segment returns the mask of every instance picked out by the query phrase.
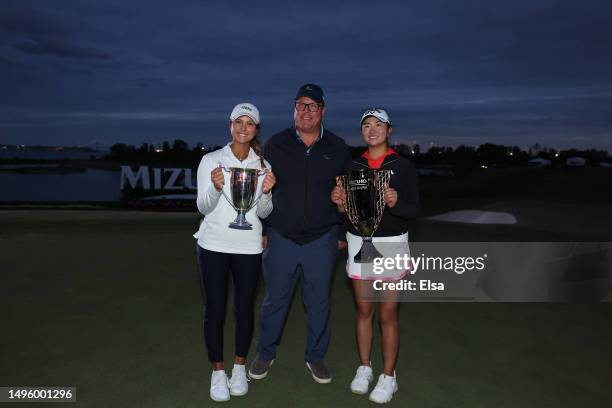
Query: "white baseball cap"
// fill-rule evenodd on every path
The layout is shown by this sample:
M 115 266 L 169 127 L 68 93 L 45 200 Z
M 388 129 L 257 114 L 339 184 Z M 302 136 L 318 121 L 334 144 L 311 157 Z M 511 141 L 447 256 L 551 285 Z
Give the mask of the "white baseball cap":
M 256 106 L 250 103 L 244 102 L 245 103 L 240 103 L 235 106 L 232 111 L 230 115 L 230 120 L 232 121 L 241 116 L 247 116 L 253 120 L 257 126 L 260 122 L 260 115 L 258 110 Z
M 366 109 L 362 115 L 360 123 L 361 125 L 366 118 L 371 116 L 376 118 L 380 121 L 386 123 L 390 126 L 391 126 L 391 124 L 389 116 L 385 108 L 379 107 L 375 107 L 377 108 L 370 108 Z

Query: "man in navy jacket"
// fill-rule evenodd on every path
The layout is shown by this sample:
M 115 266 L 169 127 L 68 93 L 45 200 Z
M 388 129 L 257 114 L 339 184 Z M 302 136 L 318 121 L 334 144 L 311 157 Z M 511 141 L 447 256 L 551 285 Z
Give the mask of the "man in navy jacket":
M 322 383 L 330 383 L 332 375 L 324 360 L 330 340 L 330 286 L 335 264 L 336 249 L 340 245 L 338 241 L 338 224 L 342 221 L 335 206 L 330 199 L 330 193 L 335 185 L 335 177 L 346 172 L 351 162 L 350 152 L 344 141 L 323 127 L 322 123 L 325 112 L 325 102 L 323 90 L 313 83 L 301 86 L 296 96 L 294 114 L 295 126 L 282 131 L 271 137 L 264 149 L 264 154 L 276 174 L 276 184 L 273 194 L 273 212 L 267 219 L 268 246 L 263 256 L 263 268 L 265 291 L 260 320 L 260 335 L 256 358 L 249 370 L 250 378 L 264 379 L 276 356 L 276 349 L 279 344 L 295 286 L 301 272 L 302 294 L 306 309 L 308 331 L 305 361 L 315 381 Z

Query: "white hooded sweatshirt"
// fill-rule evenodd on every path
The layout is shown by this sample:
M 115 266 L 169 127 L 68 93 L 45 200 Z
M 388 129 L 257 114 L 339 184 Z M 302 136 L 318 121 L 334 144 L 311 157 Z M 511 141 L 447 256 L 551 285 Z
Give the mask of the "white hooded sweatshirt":
M 267 194 L 262 194 L 258 204 L 246 213 L 246 220 L 252 224 L 252 230 L 241 230 L 229 228 L 229 224 L 236 218 L 237 212 L 226 199 L 221 192 L 217 192 L 211 179 L 211 171 L 220 164 L 227 168 L 233 167 L 248 168 L 263 170 L 259 157 L 251 147 L 246 159 L 239 161 L 231 151 L 230 142 L 223 148 L 203 156 L 199 165 L 197 173 L 197 208 L 205 216 L 194 236 L 198 241 L 198 245 L 205 249 L 217 252 L 237 254 L 257 254 L 262 252 L 262 226 L 259 217 L 264 218 L 270 214 L 273 208 L 271 192 Z M 227 196 L 231 197 L 229 182 L 229 173 L 224 171 L 225 179 L 223 190 Z M 261 194 L 264 175 L 260 176 L 257 185 L 256 198 Z M 271 169 L 270 164 L 265 160 L 266 169 Z

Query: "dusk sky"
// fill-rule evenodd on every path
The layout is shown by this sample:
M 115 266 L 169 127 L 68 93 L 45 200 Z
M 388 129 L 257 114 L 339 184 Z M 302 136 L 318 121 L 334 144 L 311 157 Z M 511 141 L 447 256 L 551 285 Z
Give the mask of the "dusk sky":
M 360 144 L 359 121 L 361 111 L 368 106 L 387 106 L 394 126 L 393 138 L 398 142 L 455 146 L 462 144 L 477 145 L 487 142 L 528 147 L 538 142 L 541 146 L 612 149 L 612 1 L 500 1 L 494 0 L 361 2 L 303 1 L 282 3 L 130 0 L 2 0 L 0 8 L 0 144 L 88 145 L 97 140 L 103 147 L 118 142 L 138 145 L 177 139 L 210 145 L 229 141 L 228 116 L 234 104 L 248 100 L 260 107 L 263 139 L 293 123 L 293 100 L 298 87 L 307 81 L 322 85 L 327 97 L 326 126 L 353 145 Z

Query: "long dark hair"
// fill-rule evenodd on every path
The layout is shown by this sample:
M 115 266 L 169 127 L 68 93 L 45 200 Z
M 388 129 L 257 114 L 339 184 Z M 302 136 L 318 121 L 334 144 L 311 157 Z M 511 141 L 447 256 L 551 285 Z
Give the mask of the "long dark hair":
M 250 143 L 250 146 L 259 157 L 262 168 L 266 168 L 262 149 L 259 140 L 260 126 L 258 123 L 257 128 L 257 133 Z

